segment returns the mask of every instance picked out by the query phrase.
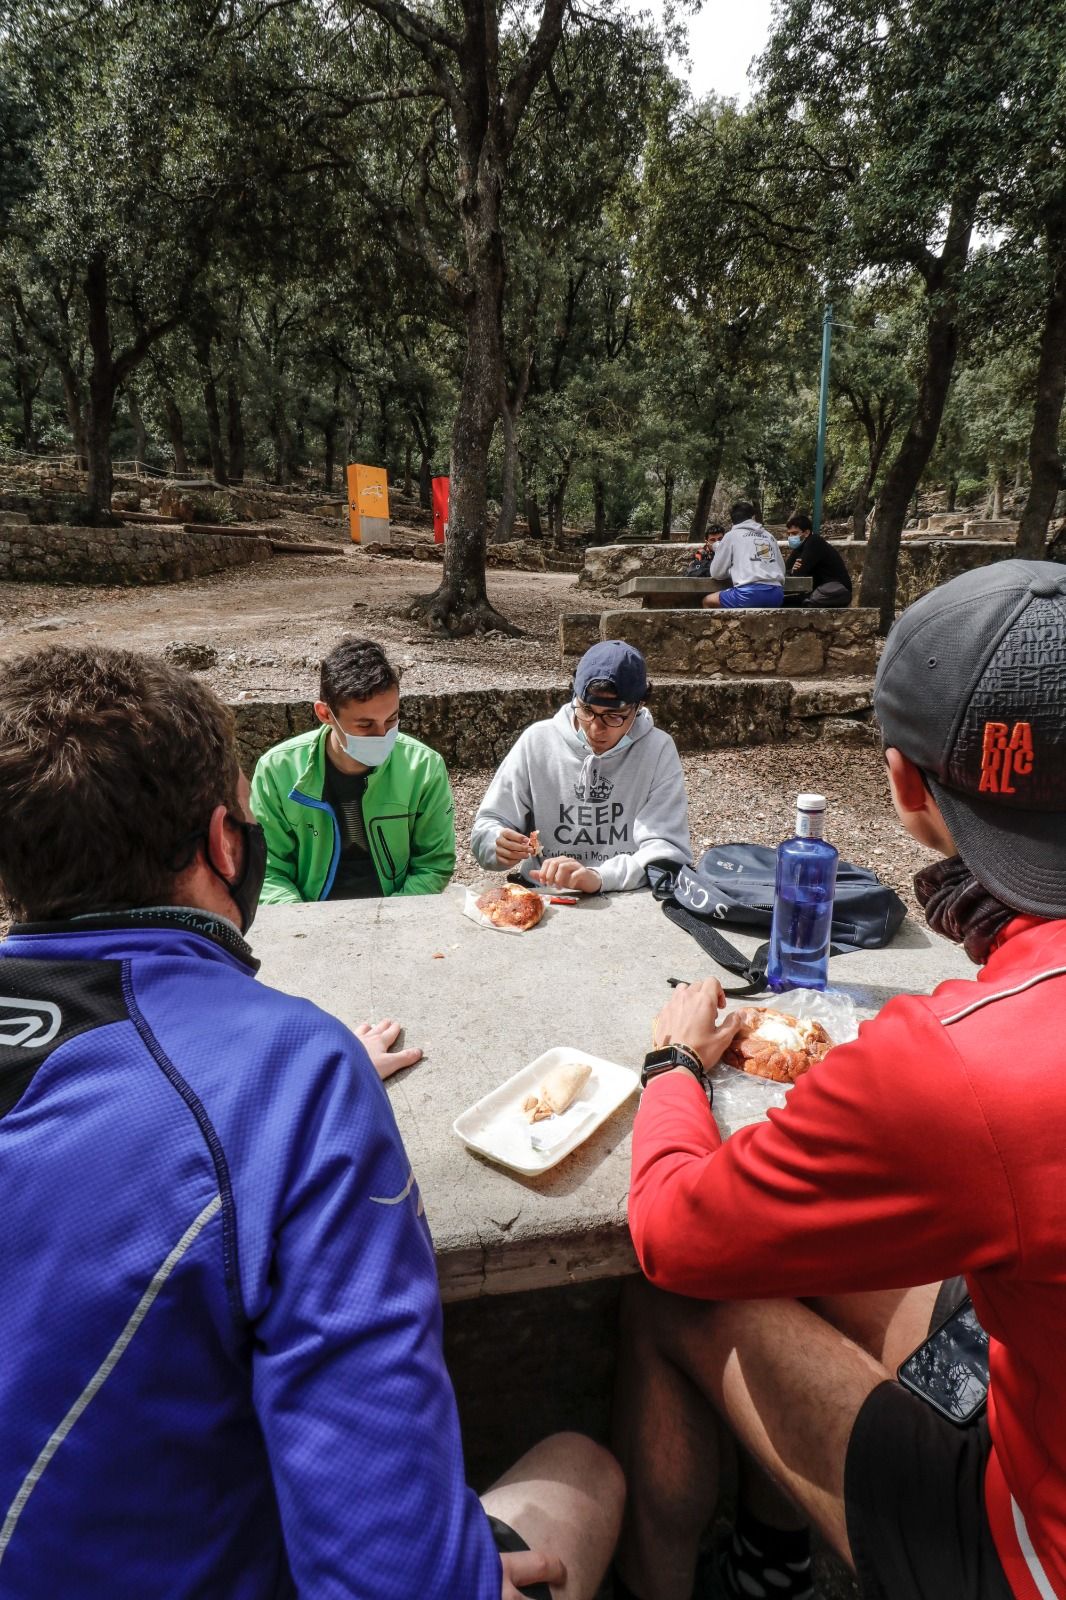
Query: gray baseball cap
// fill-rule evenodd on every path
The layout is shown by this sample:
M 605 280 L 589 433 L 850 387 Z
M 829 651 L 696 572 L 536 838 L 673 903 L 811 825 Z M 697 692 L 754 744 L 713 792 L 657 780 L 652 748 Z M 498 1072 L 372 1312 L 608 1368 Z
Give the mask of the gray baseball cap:
M 886 744 L 896 747 L 922 770 L 962 858 L 981 883 L 1011 908 L 1042 917 L 1066 917 L 1066 567 L 1049 562 L 1012 560 L 971 571 L 929 592 L 904 612 L 889 634 L 877 673 L 873 704 Z

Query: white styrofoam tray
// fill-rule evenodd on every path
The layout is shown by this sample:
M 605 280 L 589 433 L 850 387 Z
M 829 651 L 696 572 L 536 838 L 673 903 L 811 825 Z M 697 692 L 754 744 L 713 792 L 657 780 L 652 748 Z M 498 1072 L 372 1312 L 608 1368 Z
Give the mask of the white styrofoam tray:
M 602 1125 L 640 1085 L 636 1071 L 571 1047 L 556 1047 L 546 1052 L 464 1111 L 455 1121 L 452 1129 L 465 1144 L 499 1164 L 526 1175 L 535 1175 L 554 1167 Z M 577 1100 L 562 1116 L 530 1125 L 521 1107 L 524 1097 L 539 1092 L 544 1076 L 556 1066 L 578 1061 L 592 1066 L 592 1074 Z M 550 1140 L 563 1122 L 569 1129 L 560 1142 L 545 1150 L 535 1149 L 530 1134 Z

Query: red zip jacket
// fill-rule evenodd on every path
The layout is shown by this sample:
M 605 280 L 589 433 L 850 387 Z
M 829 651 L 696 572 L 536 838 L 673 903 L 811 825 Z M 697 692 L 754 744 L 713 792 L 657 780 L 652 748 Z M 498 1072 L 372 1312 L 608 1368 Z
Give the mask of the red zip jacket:
M 986 1480 L 986 1503 L 997 1550 L 1018 1600 L 1066 1600 L 1066 923 L 1019 918 L 1009 926 L 976 981 L 948 981 L 930 997 L 899 997 L 803 1078 L 765 1123 L 741 1129 L 724 1145 L 701 1091 L 688 1074 L 671 1074 L 649 1084 L 635 1122 L 629 1221 L 640 1265 L 653 1284 L 688 1296 L 726 1300 L 858 1291 L 927 1283 L 964 1271 L 980 1319 L 991 1338 L 989 1415 L 992 1449 Z

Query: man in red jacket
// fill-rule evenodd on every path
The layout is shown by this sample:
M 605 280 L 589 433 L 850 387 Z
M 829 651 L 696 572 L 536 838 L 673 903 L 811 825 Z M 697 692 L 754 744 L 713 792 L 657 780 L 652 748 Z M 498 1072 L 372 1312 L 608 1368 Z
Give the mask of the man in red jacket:
M 676 1046 L 679 1065 L 648 1080 L 635 1126 L 629 1220 L 646 1283 L 629 1299 L 619 1418 L 631 1496 L 616 1593 L 646 1600 L 691 1600 L 699 1540 L 718 1495 L 717 1419 L 722 1418 L 747 1452 L 859 1575 L 864 1595 L 906 1600 L 1066 1600 L 1066 587 L 1066 570 L 1049 563 L 1013 561 L 965 575 L 922 598 L 896 623 L 880 663 L 875 694 L 895 808 L 909 833 L 944 857 L 918 875 L 915 886 L 931 927 L 964 945 L 981 972 L 924 997 L 902 996 L 794 1086 L 786 1109 L 722 1142 L 710 1109 L 704 1070 L 717 1063 L 733 1031 L 714 980 L 678 992 L 659 1019 L 659 1040 Z M 897 1366 L 959 1297 L 944 1281 L 960 1272 L 991 1343 L 988 1419 L 960 1428 L 894 1381 Z M 716 1594 L 795 1596 L 810 1588 L 809 1565 L 774 1497 L 766 1492 L 743 1515 Z

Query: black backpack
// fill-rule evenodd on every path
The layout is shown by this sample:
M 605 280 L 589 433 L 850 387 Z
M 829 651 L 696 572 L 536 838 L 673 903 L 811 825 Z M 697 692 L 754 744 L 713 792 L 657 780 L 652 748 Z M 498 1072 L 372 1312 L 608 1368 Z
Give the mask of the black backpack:
M 741 842 L 708 849 L 694 867 L 663 863 L 648 867 L 649 882 L 668 919 L 691 934 L 713 961 L 744 980 L 744 986 L 724 991 L 733 995 L 755 994 L 764 988 L 769 943 L 763 944 L 749 960 L 719 932 L 716 924 L 769 929 L 771 925 L 776 869 L 776 850 Z M 829 952 L 835 955 L 882 947 L 892 940 L 907 911 L 899 896 L 870 870 L 842 860 L 838 866 Z

